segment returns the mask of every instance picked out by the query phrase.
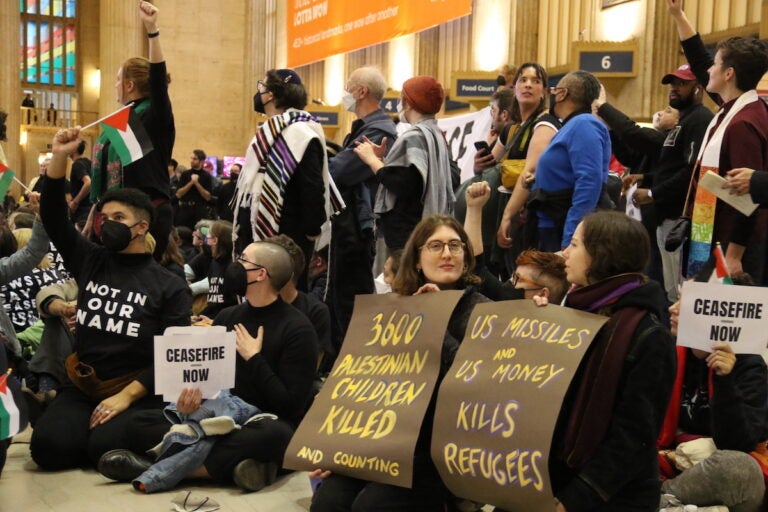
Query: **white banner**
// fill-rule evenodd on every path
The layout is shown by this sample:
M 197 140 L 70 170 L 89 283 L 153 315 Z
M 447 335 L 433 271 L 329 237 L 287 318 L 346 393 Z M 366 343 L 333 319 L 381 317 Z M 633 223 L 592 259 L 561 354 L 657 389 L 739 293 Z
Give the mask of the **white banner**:
M 765 351 L 768 340 L 765 318 L 768 313 L 768 289 L 761 287 L 727 285 L 716 283 L 685 282 L 682 289 L 677 344 L 683 346 L 711 352 L 711 345 L 716 342 L 728 342 L 736 354 L 761 354 Z
M 224 326 L 213 327 L 178 327 L 168 328 L 162 336 L 155 336 L 154 352 L 155 394 L 162 394 L 165 401 L 175 402 L 184 388 L 200 388 L 203 398 L 213 398 L 220 390 L 234 388 L 235 378 L 236 344 L 234 332 L 227 332 Z

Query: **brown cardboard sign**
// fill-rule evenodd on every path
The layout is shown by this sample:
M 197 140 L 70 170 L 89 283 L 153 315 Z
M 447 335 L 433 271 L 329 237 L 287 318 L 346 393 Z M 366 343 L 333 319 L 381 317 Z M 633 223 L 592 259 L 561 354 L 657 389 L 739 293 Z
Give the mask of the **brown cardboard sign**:
M 323 469 L 361 479 L 411 488 L 415 444 L 439 374 L 442 344 L 450 317 L 463 292 L 457 291 L 442 291 L 414 296 L 403 296 L 392 293 L 384 295 L 360 295 L 356 297 L 353 315 L 340 353 L 332 370 L 286 450 L 283 467 L 299 470 Z
M 478 304 L 472 313 L 463 342 L 439 390 L 434 423 L 431 452 L 441 477 L 451 491 L 458 496 L 501 507 L 509 511 L 552 512 L 554 504 L 547 468 L 553 431 L 564 396 L 586 350 L 607 318 L 558 306 L 538 307 L 528 300 Z

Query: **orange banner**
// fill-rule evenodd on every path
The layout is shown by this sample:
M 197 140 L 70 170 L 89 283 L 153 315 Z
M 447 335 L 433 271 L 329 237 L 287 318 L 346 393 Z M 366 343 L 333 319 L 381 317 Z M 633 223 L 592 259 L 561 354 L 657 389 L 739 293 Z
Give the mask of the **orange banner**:
M 336 54 L 344 53 L 420 31 L 471 13 L 471 0 L 368 0 L 364 2 L 357 0 L 289 0 L 287 15 L 288 66 L 292 68 L 320 60 Z

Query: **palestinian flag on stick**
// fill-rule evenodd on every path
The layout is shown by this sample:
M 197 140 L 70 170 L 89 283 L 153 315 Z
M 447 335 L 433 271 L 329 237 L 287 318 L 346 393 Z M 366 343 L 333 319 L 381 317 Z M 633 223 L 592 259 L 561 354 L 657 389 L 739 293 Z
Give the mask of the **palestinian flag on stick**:
M 8 374 L 3 374 L 0 377 L 0 440 L 4 440 L 17 434 L 26 426 L 26 422 L 22 420 L 22 416 L 17 406 L 11 389 L 8 384 Z M 0 349 L 4 349 L 1 345 Z
M 15 172 L 6 165 L 0 162 L 0 201 L 1 203 L 9 189 L 14 180 Z
M 700 282 L 704 282 L 724 284 L 733 284 L 732 280 L 725 261 L 725 257 L 721 245 L 717 243 L 709 259 L 704 265 L 696 277 L 695 281 Z
M 114 113 L 100 120 L 102 130 L 117 153 L 124 167 L 148 154 L 153 148 L 151 141 L 139 118 L 131 109 L 131 105 L 127 105 Z

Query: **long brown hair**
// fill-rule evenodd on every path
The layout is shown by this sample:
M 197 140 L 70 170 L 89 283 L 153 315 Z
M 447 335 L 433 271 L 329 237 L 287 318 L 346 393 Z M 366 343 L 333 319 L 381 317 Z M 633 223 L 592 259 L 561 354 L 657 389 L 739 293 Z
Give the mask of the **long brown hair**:
M 441 225 L 452 229 L 458 234 L 461 241 L 465 244 L 463 272 L 456 284 L 456 288 L 463 288 L 469 285 L 481 283 L 481 279 L 472 272 L 475 266 L 474 252 L 468 236 L 462 226 L 454 217 L 440 214 L 433 214 L 422 219 L 416 226 L 410 236 L 403 250 L 399 268 L 394 278 L 393 291 L 402 295 L 411 295 L 427 282 L 423 274 L 417 267 L 420 260 L 421 249 L 428 239 Z

